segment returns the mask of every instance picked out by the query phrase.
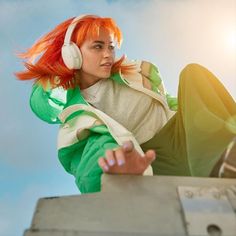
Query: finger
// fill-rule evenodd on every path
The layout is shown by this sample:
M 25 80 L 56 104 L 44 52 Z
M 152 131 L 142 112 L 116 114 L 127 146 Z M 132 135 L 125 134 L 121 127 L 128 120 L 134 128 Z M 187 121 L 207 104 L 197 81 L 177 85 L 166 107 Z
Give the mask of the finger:
M 104 172 L 105 172 L 109 171 L 109 167 L 105 159 L 106 158 L 101 157 L 103 158 L 99 158 L 98 163 L 100 167 L 101 167 Z
M 124 164 L 125 164 L 125 159 L 124 150 L 123 152 L 122 148 L 120 148 L 116 150 L 115 149 L 114 153 L 116 160 L 117 164 L 120 166 Z
M 124 149 L 125 154 L 133 156 L 131 155 L 138 155 L 142 158 L 144 158 L 144 154 L 141 154 L 136 150 L 132 141 L 126 141 L 122 146 L 123 151 Z
M 126 152 L 132 152 L 134 150 L 134 146 L 132 141 L 127 141 L 122 145 L 122 149 Z
M 148 164 L 151 164 L 156 158 L 156 154 L 154 150 L 148 150 L 145 154 L 145 159 Z
M 106 160 L 109 166 L 112 166 L 116 164 L 114 163 L 116 163 L 114 154 L 113 150 L 106 150 L 105 157 L 106 155 Z

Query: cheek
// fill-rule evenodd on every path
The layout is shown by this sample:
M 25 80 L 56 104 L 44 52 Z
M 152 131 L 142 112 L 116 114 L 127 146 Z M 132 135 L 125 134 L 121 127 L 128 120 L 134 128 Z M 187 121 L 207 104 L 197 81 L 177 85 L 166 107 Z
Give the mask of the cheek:
M 82 69 L 87 70 L 92 68 L 96 66 L 97 62 L 96 56 L 95 58 L 94 55 L 88 54 L 88 53 L 84 55 L 82 53 L 82 63 L 83 61 L 82 65 Z

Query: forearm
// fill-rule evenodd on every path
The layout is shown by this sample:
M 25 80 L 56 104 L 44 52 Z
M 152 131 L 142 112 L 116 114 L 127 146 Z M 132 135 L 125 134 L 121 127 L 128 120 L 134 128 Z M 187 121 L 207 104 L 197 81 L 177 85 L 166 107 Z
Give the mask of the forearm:
M 106 149 L 113 149 L 119 146 L 109 133 L 105 134 L 96 133 L 92 133 L 87 139 L 79 142 L 69 147 L 59 150 L 59 158 L 62 164 L 67 171 L 75 176 L 75 180 L 76 184 L 81 192 L 82 193 L 95 192 L 100 191 L 101 185 L 100 180 L 101 182 L 101 176 L 103 172 L 101 168 L 99 167 L 98 163 L 98 159 L 105 154 Z

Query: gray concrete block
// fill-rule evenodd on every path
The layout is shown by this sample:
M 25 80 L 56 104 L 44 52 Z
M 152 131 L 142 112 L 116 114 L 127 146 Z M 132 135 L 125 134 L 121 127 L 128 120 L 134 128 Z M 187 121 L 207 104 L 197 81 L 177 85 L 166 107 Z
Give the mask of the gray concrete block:
M 228 188 L 236 183 L 235 179 L 204 178 L 186 177 L 156 176 L 152 177 L 148 176 L 132 176 L 124 175 L 120 176 L 114 175 L 104 175 L 102 178 L 102 192 L 99 193 L 60 197 L 56 198 L 44 198 L 39 200 L 36 209 L 32 222 L 31 228 L 25 234 L 25 236 L 52 236 L 56 235 L 77 236 L 110 235 L 131 236 L 135 235 L 140 236 L 150 236 L 154 235 L 159 236 L 182 236 L 187 235 L 181 205 L 177 191 L 177 186 L 196 186 Z M 234 202 L 235 206 L 235 198 L 232 198 Z

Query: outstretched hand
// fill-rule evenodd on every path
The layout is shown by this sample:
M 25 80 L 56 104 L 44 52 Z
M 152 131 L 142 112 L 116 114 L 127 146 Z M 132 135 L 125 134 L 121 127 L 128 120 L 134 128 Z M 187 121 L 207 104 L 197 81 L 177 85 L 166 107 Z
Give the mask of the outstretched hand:
M 136 175 L 143 174 L 143 173 L 150 164 L 155 160 L 156 156 L 154 150 L 148 150 L 143 156 L 138 153 L 135 149 L 132 142 L 131 141 L 127 141 L 120 147 L 116 149 L 112 150 L 107 150 L 104 157 L 99 158 L 98 163 L 99 165 L 105 173 L 114 174 L 132 174 Z

